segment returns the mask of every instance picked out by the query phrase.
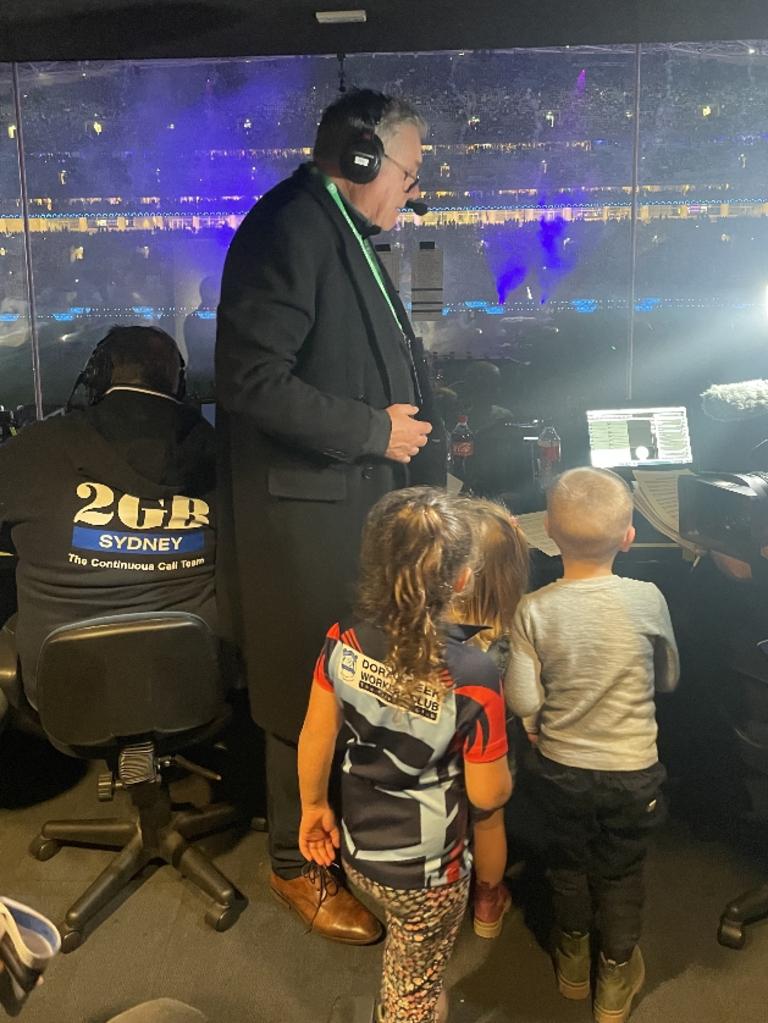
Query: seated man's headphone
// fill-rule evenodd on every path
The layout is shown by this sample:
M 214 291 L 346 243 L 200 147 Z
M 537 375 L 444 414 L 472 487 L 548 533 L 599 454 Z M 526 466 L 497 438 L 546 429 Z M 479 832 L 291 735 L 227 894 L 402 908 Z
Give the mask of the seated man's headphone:
M 390 99 L 383 94 L 379 93 L 373 96 L 367 110 L 350 123 L 351 134 L 339 156 L 339 168 L 343 177 L 356 184 L 368 184 L 374 181 L 379 174 L 384 156 L 384 144 L 376 133 L 376 129 L 383 117 Z

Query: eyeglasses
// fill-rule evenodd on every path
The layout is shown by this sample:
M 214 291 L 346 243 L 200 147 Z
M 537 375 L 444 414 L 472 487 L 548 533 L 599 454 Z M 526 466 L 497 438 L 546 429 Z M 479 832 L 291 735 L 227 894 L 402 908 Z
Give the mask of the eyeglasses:
M 384 153 L 384 157 L 395 165 L 399 169 L 403 172 L 405 179 L 411 178 L 412 180 L 410 184 L 405 189 L 406 193 L 413 192 L 418 187 L 420 179 L 419 175 L 415 175 L 400 163 L 388 154 Z

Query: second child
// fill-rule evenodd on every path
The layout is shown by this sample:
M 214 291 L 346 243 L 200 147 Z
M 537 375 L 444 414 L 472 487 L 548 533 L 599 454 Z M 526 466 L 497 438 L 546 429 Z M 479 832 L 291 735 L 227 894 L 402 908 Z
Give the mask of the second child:
M 469 641 L 492 656 L 502 676 L 506 670 L 510 646 L 509 634 L 517 606 L 528 585 L 530 552 L 527 541 L 514 516 L 501 504 L 486 499 L 472 499 L 468 505 L 478 551 L 478 560 L 472 584 L 456 599 L 453 612 L 457 621 L 486 626 Z M 479 937 L 494 938 L 501 933 L 504 916 L 511 906 L 511 898 L 503 878 L 507 863 L 507 844 L 503 808 L 491 812 L 472 810 L 474 870 L 474 887 L 472 897 L 473 929 Z M 514 744 L 510 742 L 510 768 L 514 777 Z M 509 723 L 508 739 L 514 726 Z

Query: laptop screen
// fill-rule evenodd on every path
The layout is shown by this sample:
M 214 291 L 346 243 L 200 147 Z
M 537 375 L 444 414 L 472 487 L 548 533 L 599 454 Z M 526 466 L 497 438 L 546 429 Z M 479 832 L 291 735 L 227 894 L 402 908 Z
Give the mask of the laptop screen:
M 649 408 L 608 409 L 587 411 L 587 418 L 591 465 L 604 468 L 647 466 L 690 465 L 693 461 L 686 411 L 686 407 L 653 407 Z

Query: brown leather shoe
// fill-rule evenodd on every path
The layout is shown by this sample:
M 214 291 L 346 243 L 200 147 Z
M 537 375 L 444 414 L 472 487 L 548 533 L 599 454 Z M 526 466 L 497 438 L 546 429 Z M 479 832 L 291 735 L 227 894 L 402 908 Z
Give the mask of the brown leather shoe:
M 270 887 L 275 897 L 295 911 L 307 925 L 308 929 L 332 940 L 348 944 L 365 945 L 374 943 L 381 937 L 383 930 L 381 923 L 347 890 L 341 885 L 336 876 L 326 869 L 312 864 L 304 874 L 294 879 L 286 880 L 272 873 L 270 877 Z

